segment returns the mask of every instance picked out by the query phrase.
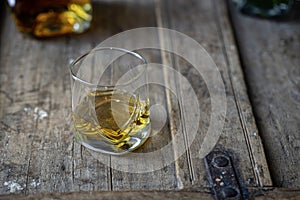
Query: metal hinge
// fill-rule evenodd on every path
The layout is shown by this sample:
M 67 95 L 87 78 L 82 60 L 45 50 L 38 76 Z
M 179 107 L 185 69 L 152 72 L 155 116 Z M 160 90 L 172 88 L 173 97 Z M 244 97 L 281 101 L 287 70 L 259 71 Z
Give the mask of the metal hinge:
M 208 176 L 208 181 L 213 192 L 215 200 L 221 200 L 225 199 L 236 200 L 245 199 L 242 194 L 241 190 L 230 155 L 224 151 L 216 150 L 213 151 L 205 157 L 205 163 Z

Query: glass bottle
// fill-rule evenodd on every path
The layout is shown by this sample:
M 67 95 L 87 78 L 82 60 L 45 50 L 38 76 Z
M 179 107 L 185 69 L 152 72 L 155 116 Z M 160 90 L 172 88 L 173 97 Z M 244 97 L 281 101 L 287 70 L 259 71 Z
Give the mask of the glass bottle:
M 263 17 L 278 17 L 282 16 L 287 15 L 291 8 L 293 1 L 294 0 L 234 0 L 241 12 L 249 15 L 253 15 Z
M 92 9 L 91 0 L 7 0 L 7 3 L 11 11 L 15 21 L 18 29 L 22 32 L 30 34 L 40 38 L 57 36 L 66 34 L 77 33 L 81 33 L 87 30 L 90 26 L 92 18 Z

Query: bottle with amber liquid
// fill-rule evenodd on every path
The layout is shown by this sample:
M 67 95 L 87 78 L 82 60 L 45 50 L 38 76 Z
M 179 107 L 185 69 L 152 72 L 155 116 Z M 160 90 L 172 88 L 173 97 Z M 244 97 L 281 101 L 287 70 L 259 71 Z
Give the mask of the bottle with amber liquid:
M 77 33 L 81 33 L 89 29 L 92 18 L 92 9 L 91 0 L 7 0 L 7 3 L 10 8 L 18 29 L 22 32 L 27 33 L 39 38 L 51 37 L 68 34 Z

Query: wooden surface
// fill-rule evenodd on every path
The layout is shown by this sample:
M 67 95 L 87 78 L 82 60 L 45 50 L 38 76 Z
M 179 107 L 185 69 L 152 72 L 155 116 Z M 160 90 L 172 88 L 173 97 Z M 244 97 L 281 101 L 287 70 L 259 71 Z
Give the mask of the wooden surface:
M 256 126 L 249 101 L 228 15 L 225 1 L 220 0 L 208 1 L 193 0 L 188 3 L 180 0 L 148 0 L 130 1 L 102 0 L 94 2 L 94 22 L 90 31 L 82 35 L 61 37 L 44 40 L 37 40 L 26 36 L 18 32 L 7 10 L 3 13 L 4 17 L 1 21 L 0 86 L 0 194 L 34 194 L 46 192 L 58 192 L 148 190 L 187 191 L 204 192 L 203 198 L 208 196 L 209 189 L 203 160 L 198 155 L 199 147 L 208 128 L 211 112 L 210 94 L 203 79 L 190 65 L 171 55 L 156 51 L 147 52 L 147 50 L 141 52 L 148 60 L 169 65 L 184 75 L 190 81 L 200 102 L 201 114 L 199 132 L 200 136 L 191 144 L 191 148 L 176 161 L 159 170 L 145 173 L 129 173 L 113 169 L 96 158 L 102 154 L 95 154 L 74 142 L 70 130 L 71 100 L 69 74 L 67 67 L 69 61 L 92 48 L 105 39 L 119 32 L 139 27 L 159 26 L 179 31 L 193 38 L 205 48 L 217 65 L 223 79 L 226 91 L 227 109 L 225 124 L 217 145 L 219 149 L 227 151 L 231 154 L 240 185 L 244 191 L 249 187 L 259 187 L 272 185 L 259 133 Z M 167 144 L 177 132 L 186 136 L 189 124 L 181 124 L 181 108 L 185 100 L 181 97 L 177 99 L 165 88 L 153 85 L 150 89 L 150 101 L 167 106 L 167 122 L 161 131 L 153 137 L 139 151 L 150 152 Z M 180 88 L 184 86 L 182 82 L 172 79 L 173 75 L 158 69 L 151 74 L 167 82 L 175 82 Z M 158 35 L 161 41 L 169 40 L 167 35 Z M 192 196 L 199 197 L 199 194 L 191 193 L 185 195 Z M 117 157 L 108 157 L 106 161 L 110 162 Z M 152 164 L 144 161 L 145 168 Z M 157 160 L 164 163 L 163 156 Z M 172 155 L 177 153 L 175 147 Z
M 117 200 L 121 199 L 128 200 L 171 200 L 175 199 L 190 200 L 196 200 L 200 199 L 207 200 L 212 200 L 212 197 L 210 193 L 188 192 L 161 192 L 157 191 L 147 192 L 130 192 L 92 192 L 70 193 L 66 193 L 68 194 L 61 193 L 43 194 L 23 196 L 19 195 L 15 195 L 13 199 L 45 199 L 49 200 L 54 199 L 58 200 L 60 199 L 75 200 L 79 199 L 102 200 Z M 0 200 L 9 199 L 13 196 L 0 196 Z
M 171 200 L 175 199 L 192 200 L 212 200 L 213 198 L 210 192 L 195 192 L 173 191 L 102 191 L 100 192 L 94 191 L 92 192 L 84 192 L 62 193 L 44 193 L 24 195 L 17 194 L 15 195 L 0 195 L 0 200 L 13 199 L 22 199 L 26 200 L 31 199 L 45 199 L 50 200 L 54 199 L 56 200 L 63 199 L 72 200 L 83 199 L 87 199 L 94 200 L 92 199 L 103 200 L 116 200 L 120 199 L 129 200 Z M 298 200 L 300 197 L 300 190 L 298 189 L 269 188 L 262 188 L 259 190 L 255 189 L 255 192 L 249 196 L 250 199 L 263 200 Z
M 300 25 L 299 2 L 297 2 L 291 15 L 284 20 L 275 20 L 259 19 L 242 15 L 231 6 L 232 19 L 240 50 L 246 81 L 249 89 L 249 93 L 254 111 L 256 119 L 265 149 L 267 158 L 274 183 L 276 186 L 289 187 L 300 187 L 300 87 Z
M 296 200 L 300 198 L 300 192 L 299 188 L 297 189 L 276 188 L 271 188 L 271 189 L 262 190 L 254 195 L 256 200 L 274 200 L 278 199 L 283 200 Z

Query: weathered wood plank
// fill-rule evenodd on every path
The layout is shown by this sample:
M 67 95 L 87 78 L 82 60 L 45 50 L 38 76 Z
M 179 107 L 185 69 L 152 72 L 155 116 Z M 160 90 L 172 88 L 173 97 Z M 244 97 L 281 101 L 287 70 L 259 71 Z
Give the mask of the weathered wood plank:
M 215 6 L 218 11 L 217 17 L 219 22 L 219 31 L 221 34 L 222 41 L 224 44 L 224 55 L 226 59 L 226 63 L 228 67 L 228 73 L 231 85 L 233 89 L 233 93 L 238 111 L 245 139 L 249 153 L 249 156 L 256 181 L 256 184 L 261 187 L 264 186 L 272 186 L 272 181 L 269 172 L 267 163 L 261 139 L 259 136 L 252 110 L 245 83 L 240 61 L 238 55 L 238 51 L 235 42 L 235 40 L 229 19 L 229 17 L 222 17 L 229 15 L 227 10 L 226 1 L 216 1 Z M 224 4 L 221 6 L 219 5 Z
M 298 189 L 277 188 L 273 189 L 267 189 L 261 192 L 257 192 L 254 196 L 255 196 L 255 199 L 260 200 L 274 200 L 278 199 L 283 200 L 296 200 L 300 198 L 300 190 Z
M 194 192 L 189 192 L 159 191 L 111 191 L 107 192 L 105 191 L 99 192 L 93 191 L 95 192 L 86 192 L 60 193 L 45 193 L 26 195 L 0 195 L 0 200 L 11 199 L 36 199 L 68 199 L 72 200 L 81 199 L 97 199 L 114 200 L 121 199 L 144 200 L 152 199 L 163 200 L 180 199 L 199 200 L 197 199 L 210 200 L 214 198 L 208 191 Z M 300 197 L 300 189 L 272 188 L 262 188 L 260 189 L 255 189 L 250 196 L 253 198 L 260 200 L 274 200 L 278 199 L 283 200 L 298 200 Z
M 240 14 L 231 4 L 231 13 L 235 31 L 243 62 L 243 66 L 245 77 L 247 84 L 256 119 L 266 152 L 266 154 L 274 183 L 276 186 L 291 187 L 299 187 L 300 183 L 300 156 L 299 152 L 300 144 L 300 81 L 300 70 L 299 66 L 300 62 L 300 36 L 299 13 L 288 19 L 280 21 L 254 18 Z
M 178 1 L 173 2 L 163 1 L 158 1 L 161 5 L 161 23 L 163 27 L 167 27 L 182 32 L 193 38 L 202 45 L 203 45 L 216 63 L 219 69 L 225 84 L 227 101 L 227 111 L 226 122 L 218 144 L 229 151 L 233 153 L 234 162 L 237 168 L 243 186 L 254 186 L 271 185 L 271 182 L 259 135 L 252 139 L 253 132 L 257 132 L 249 101 L 241 73 L 240 66 L 236 51 L 230 52 L 233 48 L 236 49 L 229 22 L 226 18 L 228 16 L 224 2 L 220 1 L 193 1 L 188 4 Z M 194 153 L 198 152 L 201 145 L 201 137 L 192 144 L 190 152 L 178 160 L 178 179 L 182 181 L 184 188 L 199 188 L 205 179 L 205 169 L 202 160 Z M 172 65 L 188 78 L 188 80 L 193 80 L 192 84 L 198 96 L 202 113 L 201 112 L 200 133 L 204 134 L 207 130 L 210 118 L 210 103 L 204 99 L 209 100 L 210 97 L 204 82 L 200 75 L 188 65 L 183 64 L 177 60 L 173 62 L 167 60 L 168 64 Z M 188 8 L 189 12 L 180 12 L 184 8 Z M 216 12 L 209 12 L 212 10 Z
M 213 199 L 212 195 L 208 192 L 179 192 L 167 191 L 163 192 L 159 191 L 148 192 L 146 191 L 142 192 L 136 191 L 116 191 L 112 192 L 91 192 L 69 193 L 60 193 L 42 194 L 22 196 L 21 195 L 7 196 L 0 196 L 0 200 L 11 199 L 12 197 L 17 200 L 22 199 L 26 200 L 27 199 L 57 199 L 57 200 L 61 199 L 74 200 L 78 199 L 105 200 L 117 200 L 121 199 L 128 200 L 126 199 L 139 200 L 171 200 L 175 199 L 192 200 L 211 200 Z

